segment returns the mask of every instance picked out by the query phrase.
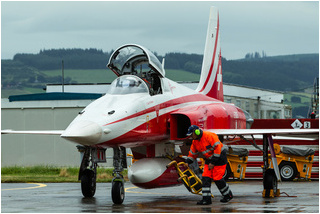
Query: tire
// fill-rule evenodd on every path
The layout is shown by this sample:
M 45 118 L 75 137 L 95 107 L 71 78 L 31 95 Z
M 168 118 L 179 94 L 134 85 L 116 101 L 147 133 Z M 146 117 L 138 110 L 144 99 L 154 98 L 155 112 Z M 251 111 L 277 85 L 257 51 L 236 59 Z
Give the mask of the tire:
M 81 177 L 81 187 L 82 193 L 84 197 L 93 197 L 95 195 L 96 187 L 96 178 L 94 170 L 86 169 L 83 173 Z
M 125 194 L 123 182 L 119 181 L 114 181 L 112 184 L 112 200 L 114 204 L 122 204 L 124 200 L 125 196 Z
M 278 187 L 277 189 L 278 184 L 277 179 L 275 173 L 273 169 L 268 169 L 265 173 L 263 181 L 264 189 L 266 190 L 265 195 L 266 199 L 267 198 L 273 197 L 270 190 L 273 190 L 273 193 L 276 195 Z
M 279 166 L 279 169 L 282 182 L 283 181 L 291 181 L 296 177 L 298 172 L 296 167 L 294 163 L 293 162 L 283 161 L 282 161 Z
M 231 168 L 229 164 L 229 162 L 226 167 L 225 173 L 223 177 L 225 181 L 228 181 L 229 178 L 232 174 Z

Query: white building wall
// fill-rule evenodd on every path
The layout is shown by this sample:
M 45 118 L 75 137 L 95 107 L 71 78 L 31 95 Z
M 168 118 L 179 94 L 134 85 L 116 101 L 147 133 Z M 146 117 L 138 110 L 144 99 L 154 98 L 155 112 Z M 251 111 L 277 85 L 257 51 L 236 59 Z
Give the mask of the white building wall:
M 89 85 L 83 84 L 85 85 L 65 85 L 63 88 L 62 85 L 48 85 L 46 89 L 47 94 L 48 93 L 57 92 L 61 92 L 78 93 L 99 93 L 103 94 L 106 93 L 110 86 L 110 84 L 87 84 Z
M 276 102 L 281 103 L 283 100 L 283 93 L 279 92 L 272 91 L 259 89 L 246 87 L 244 86 L 226 85 L 225 84 L 223 88 L 224 92 L 224 95 L 227 96 L 239 97 L 243 98 L 252 99 L 258 99 L 259 96 L 261 100 L 269 102 Z
M 42 135 L 9 134 L 7 135 L 1 135 L 1 166 L 29 166 L 38 165 L 61 166 L 67 166 L 80 167 L 80 153 L 78 152 L 75 144 L 64 139 L 60 138 L 60 136 Z M 64 130 L 83 108 L 91 102 L 90 100 L 64 101 L 36 101 L 10 102 L 6 99 L 2 99 L 1 108 L 1 129 L 26 130 Z M 112 155 L 112 149 L 107 150 L 107 157 Z M 101 165 L 105 166 L 112 166 L 112 161 L 110 163 Z

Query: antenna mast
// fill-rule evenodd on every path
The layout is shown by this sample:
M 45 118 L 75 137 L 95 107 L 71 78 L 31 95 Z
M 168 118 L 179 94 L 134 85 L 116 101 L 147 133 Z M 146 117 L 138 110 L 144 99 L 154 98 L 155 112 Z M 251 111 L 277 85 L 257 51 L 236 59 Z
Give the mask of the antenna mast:
M 64 93 L 64 60 L 62 60 L 62 93 Z

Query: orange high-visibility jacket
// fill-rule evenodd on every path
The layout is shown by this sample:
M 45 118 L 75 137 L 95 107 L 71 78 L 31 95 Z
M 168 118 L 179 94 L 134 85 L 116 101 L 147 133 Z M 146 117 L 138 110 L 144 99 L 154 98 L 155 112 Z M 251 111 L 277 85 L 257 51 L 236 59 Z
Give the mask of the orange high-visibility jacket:
M 206 131 L 203 131 L 202 137 L 198 140 L 193 140 L 189 153 L 188 158 L 192 160 L 193 161 L 195 161 L 199 154 L 200 153 L 202 153 L 205 158 L 205 159 L 210 160 L 213 164 L 218 165 L 222 165 L 226 164 L 227 161 L 226 156 L 226 152 L 227 148 L 220 141 L 217 135 L 214 133 Z M 222 155 L 221 157 L 221 154 L 224 150 L 225 151 Z M 219 161 L 222 157 L 223 160 Z

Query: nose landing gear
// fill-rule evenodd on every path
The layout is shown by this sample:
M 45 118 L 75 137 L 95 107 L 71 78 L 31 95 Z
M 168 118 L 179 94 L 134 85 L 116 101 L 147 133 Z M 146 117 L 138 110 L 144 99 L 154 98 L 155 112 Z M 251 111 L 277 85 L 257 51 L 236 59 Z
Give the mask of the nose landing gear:
M 94 149 L 90 147 L 77 146 L 78 150 L 83 154 L 83 156 L 79 172 L 78 180 L 81 180 L 81 187 L 82 193 L 84 197 L 93 197 L 95 193 L 96 189 L 96 178 L 97 170 L 96 172 L 97 166 L 97 162 L 94 161 L 93 155 Z
M 96 179 L 98 163 L 104 163 L 106 162 L 106 158 L 105 153 L 106 149 L 102 148 L 98 148 L 87 146 L 79 146 L 81 145 L 77 146 L 78 150 L 81 154 L 81 162 L 78 179 L 79 180 L 81 181 L 81 187 L 82 193 L 84 197 L 92 197 L 95 195 L 96 187 Z

